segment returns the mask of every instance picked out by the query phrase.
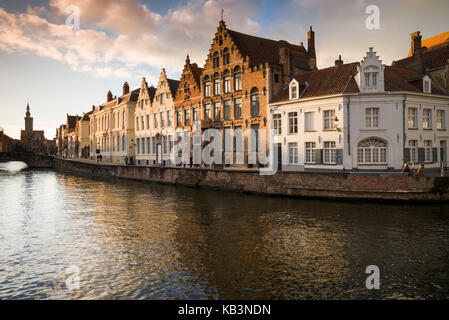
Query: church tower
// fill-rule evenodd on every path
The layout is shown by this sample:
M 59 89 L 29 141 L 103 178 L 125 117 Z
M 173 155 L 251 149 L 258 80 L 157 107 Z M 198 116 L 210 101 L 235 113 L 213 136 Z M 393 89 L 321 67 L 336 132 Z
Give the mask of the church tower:
M 32 133 L 33 131 L 33 119 L 30 115 L 30 110 L 29 103 L 27 103 L 26 116 L 24 119 L 25 119 L 25 132 L 28 133 Z

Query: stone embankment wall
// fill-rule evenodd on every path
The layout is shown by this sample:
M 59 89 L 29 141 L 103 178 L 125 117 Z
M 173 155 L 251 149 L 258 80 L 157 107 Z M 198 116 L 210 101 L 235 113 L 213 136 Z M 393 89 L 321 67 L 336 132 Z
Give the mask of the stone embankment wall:
M 409 177 L 400 175 L 384 174 L 336 173 L 296 172 L 280 172 L 271 176 L 262 176 L 256 171 L 232 170 L 219 170 L 203 168 L 158 167 L 128 166 L 90 163 L 54 158 L 54 169 L 58 171 L 93 177 L 121 178 L 194 187 L 232 191 L 276 195 L 303 197 L 336 198 L 376 200 L 427 201 L 449 201 L 449 177 Z

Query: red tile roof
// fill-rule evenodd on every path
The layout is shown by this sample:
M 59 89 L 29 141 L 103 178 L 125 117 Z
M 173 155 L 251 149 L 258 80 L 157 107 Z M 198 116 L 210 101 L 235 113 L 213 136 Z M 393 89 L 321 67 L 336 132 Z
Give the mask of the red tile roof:
M 430 48 L 420 50 L 419 52 L 416 52 L 414 56 L 409 57 L 393 62 L 393 66 L 408 67 L 414 63 L 421 59 L 425 67 L 429 69 L 441 68 L 445 66 L 448 62 L 449 58 L 449 42 L 447 42 L 442 44 L 436 45 Z
M 345 93 L 354 93 L 359 92 L 358 87 L 353 77 L 357 72 L 357 66 L 360 64 L 356 62 L 342 65 L 337 67 L 332 67 L 314 71 L 299 74 L 294 77 L 300 85 L 300 99 L 331 95 Z M 289 82 L 273 100 L 273 102 L 281 102 L 289 100 Z
M 423 40 L 422 39 L 421 46 L 424 47 L 430 48 L 446 43 L 444 42 L 449 42 L 449 31 L 446 32 Z M 411 57 L 412 55 L 412 49 L 410 49 L 408 56 Z

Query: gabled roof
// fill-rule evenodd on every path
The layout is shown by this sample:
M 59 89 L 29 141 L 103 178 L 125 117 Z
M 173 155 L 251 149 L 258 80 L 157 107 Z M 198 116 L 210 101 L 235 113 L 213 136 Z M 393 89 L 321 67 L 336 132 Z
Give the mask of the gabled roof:
M 360 63 L 356 62 L 354 63 L 344 64 L 340 66 L 327 68 L 295 75 L 294 78 L 300 85 L 300 98 L 307 98 L 323 96 L 346 93 L 354 93 L 359 92 L 358 87 L 353 76 L 357 73 L 357 67 Z M 273 100 L 273 102 L 281 102 L 289 100 L 289 82 Z
M 266 62 L 272 64 L 274 63 L 279 64 L 279 49 L 280 41 L 272 40 L 245 34 L 232 30 L 227 29 L 232 39 L 244 57 L 245 56 L 249 56 L 249 60 L 250 66 L 260 65 Z M 305 70 L 312 70 L 308 62 L 308 55 L 306 49 L 302 46 L 295 45 L 287 43 L 290 49 L 290 53 L 293 57 L 296 66 L 298 66 Z
M 69 130 L 74 129 L 75 129 L 76 123 L 80 118 L 78 115 L 72 116 L 67 114 L 67 125 Z

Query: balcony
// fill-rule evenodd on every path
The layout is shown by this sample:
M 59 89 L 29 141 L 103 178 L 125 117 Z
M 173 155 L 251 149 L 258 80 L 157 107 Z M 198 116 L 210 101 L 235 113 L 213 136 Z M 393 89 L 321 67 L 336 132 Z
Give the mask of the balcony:
M 204 119 L 206 120 L 201 120 L 201 129 L 207 129 L 212 127 L 213 125 L 213 121 L 210 119 Z

